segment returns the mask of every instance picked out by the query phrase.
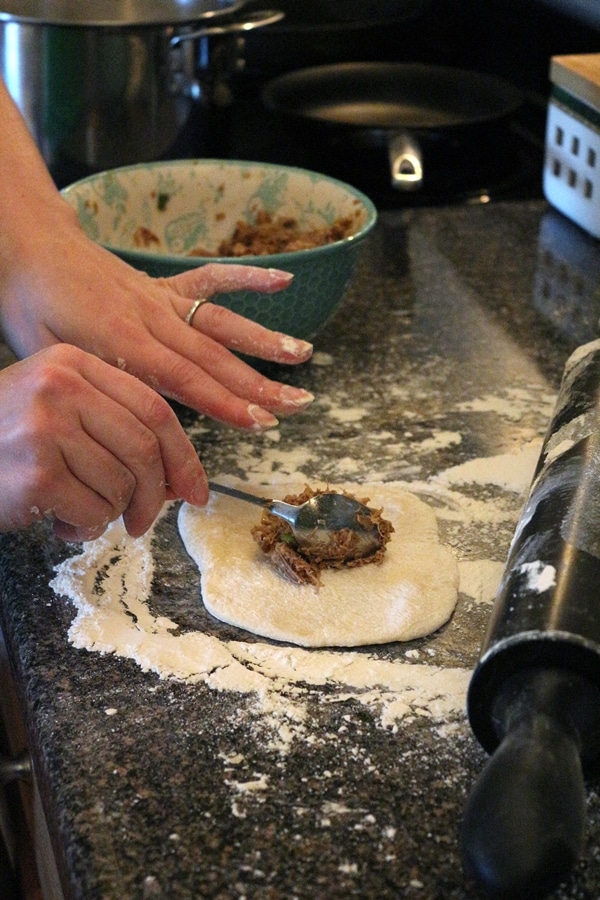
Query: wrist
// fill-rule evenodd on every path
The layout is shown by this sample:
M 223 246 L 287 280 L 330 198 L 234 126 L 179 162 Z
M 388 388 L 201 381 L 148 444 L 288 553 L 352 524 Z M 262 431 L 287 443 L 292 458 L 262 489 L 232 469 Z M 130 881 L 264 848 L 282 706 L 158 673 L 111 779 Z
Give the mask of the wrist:
M 43 248 L 50 245 L 58 238 L 62 238 L 71 231 L 81 231 L 76 212 L 62 197 L 57 189 L 45 192 L 17 193 L 10 204 L 10 212 L 3 213 L 4 202 L 0 201 L 0 220 L 2 224 L 0 231 L 0 276 L 6 271 L 5 267 L 11 268 L 16 265 L 31 265 L 39 253 L 43 252 Z

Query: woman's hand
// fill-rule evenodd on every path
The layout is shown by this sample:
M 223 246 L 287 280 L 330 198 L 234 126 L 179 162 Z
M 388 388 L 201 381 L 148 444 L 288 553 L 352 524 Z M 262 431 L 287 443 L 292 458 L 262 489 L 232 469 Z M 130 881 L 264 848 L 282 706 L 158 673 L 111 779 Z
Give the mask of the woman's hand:
M 109 523 L 121 515 L 129 533 L 136 537 L 147 531 L 167 499 L 182 498 L 198 506 L 207 502 L 208 492 L 206 477 L 200 461 L 168 403 L 139 380 L 74 347 L 58 344 L 0 371 L 0 531 L 20 529 L 41 518 L 52 518 L 55 533 L 66 540 L 91 540 L 101 535 Z
M 198 310 L 191 328 L 184 319 L 195 299 L 244 288 L 272 293 L 288 286 L 290 275 L 258 268 L 210 265 L 167 280 L 153 279 L 131 267 L 86 237 L 72 207 L 61 197 L 18 110 L 0 78 L 0 115 L 4 133 L 0 145 L 0 171 L 10 173 L 0 193 L 0 326 L 9 345 L 21 357 L 57 343 L 71 343 L 137 376 L 160 393 L 235 426 L 260 429 L 276 424 L 275 414 L 288 414 L 304 408 L 313 398 L 308 392 L 268 380 L 229 351 L 236 350 L 272 361 L 295 364 L 310 358 L 310 344 L 268 331 L 211 303 Z
M 42 517 L 52 517 L 56 534 L 67 539 L 89 540 L 102 534 L 109 522 L 122 515 L 128 531 L 135 536 L 142 534 L 154 520 L 166 499 L 181 498 L 199 506 L 208 500 L 208 487 L 203 467 L 172 410 L 160 393 L 234 426 L 258 429 L 274 426 L 277 415 L 301 411 L 313 398 L 308 392 L 270 380 L 240 360 L 231 350 L 282 363 L 300 363 L 311 357 L 312 345 L 265 329 L 210 302 L 202 303 L 190 324 L 185 320 L 195 300 L 242 288 L 270 292 L 286 288 L 290 275 L 257 267 L 209 265 L 170 279 L 153 279 L 131 267 L 89 239 L 83 232 L 73 209 L 61 197 L 20 114 L 0 78 L 0 117 L 4 126 L 0 148 L 0 171 L 10 173 L 0 192 L 0 329 L 15 353 L 27 359 L 0 371 L 0 530 L 19 529 Z
M 71 209 L 61 200 L 59 210 L 52 209 L 53 219 L 22 229 L 10 260 L 5 258 L 0 300 L 2 328 L 8 343 L 20 357 L 56 343 L 71 343 L 136 376 L 164 395 L 217 419 L 241 428 L 266 428 L 277 424 L 276 414 L 288 415 L 304 408 L 314 399 L 308 392 L 270 380 L 229 351 L 233 350 L 276 362 L 294 364 L 308 360 L 312 345 L 264 328 L 217 305 L 218 301 L 200 306 L 190 326 L 184 320 L 195 298 L 246 288 L 270 293 L 286 288 L 292 277 L 281 271 L 243 265 L 211 264 L 168 279 L 154 279 L 131 267 L 87 238 L 82 232 Z

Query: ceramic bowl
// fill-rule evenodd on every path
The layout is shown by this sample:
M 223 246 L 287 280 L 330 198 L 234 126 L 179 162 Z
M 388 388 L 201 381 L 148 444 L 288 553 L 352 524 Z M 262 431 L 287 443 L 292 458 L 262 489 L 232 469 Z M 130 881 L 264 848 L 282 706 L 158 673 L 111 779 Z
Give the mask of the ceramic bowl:
M 289 288 L 272 296 L 249 291 L 220 294 L 216 301 L 270 328 L 310 340 L 325 326 L 337 309 L 354 272 L 361 246 L 376 222 L 376 211 L 372 202 L 358 190 L 335 179 L 307 170 L 265 163 L 215 160 L 182 160 L 129 166 L 97 173 L 62 189 L 63 196 L 75 208 L 86 234 L 134 266 L 153 276 L 167 277 L 210 262 L 254 264 L 293 272 L 295 277 Z M 256 256 L 230 257 L 188 255 L 199 247 L 215 252 L 221 240 L 229 238 L 239 220 L 251 223 L 262 209 L 275 220 L 282 216 L 292 216 L 301 228 L 324 228 L 339 218 L 352 217 L 352 232 L 342 240 L 310 249 Z

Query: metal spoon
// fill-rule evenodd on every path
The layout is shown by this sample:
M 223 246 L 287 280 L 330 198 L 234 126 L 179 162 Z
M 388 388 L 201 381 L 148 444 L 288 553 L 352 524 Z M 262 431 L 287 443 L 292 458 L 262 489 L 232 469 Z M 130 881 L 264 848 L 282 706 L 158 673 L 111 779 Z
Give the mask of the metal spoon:
M 332 533 L 347 529 L 353 530 L 357 537 L 357 542 L 352 554 L 353 558 L 361 558 L 372 554 L 382 546 L 382 538 L 377 525 L 369 524 L 372 514 L 368 507 L 353 498 L 334 492 L 323 493 L 299 505 L 290 504 L 283 501 L 266 499 L 234 488 L 209 481 L 209 489 L 260 506 L 287 522 L 291 527 L 299 547 L 309 551 L 321 551 L 331 545 Z

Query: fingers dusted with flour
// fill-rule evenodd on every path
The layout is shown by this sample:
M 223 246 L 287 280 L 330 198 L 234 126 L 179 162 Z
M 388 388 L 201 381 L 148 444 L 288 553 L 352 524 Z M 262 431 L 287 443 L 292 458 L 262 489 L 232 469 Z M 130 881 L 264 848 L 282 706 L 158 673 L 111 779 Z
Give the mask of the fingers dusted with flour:
M 270 293 L 284 289 L 293 280 L 290 274 L 279 270 L 243 265 L 227 265 L 214 263 L 169 279 L 170 287 L 186 295 L 193 291 L 204 298 L 193 305 L 193 319 L 188 323 L 195 334 L 178 337 L 178 347 L 183 347 L 185 356 L 215 382 L 206 381 L 205 385 L 190 383 L 190 390 L 206 397 L 203 411 L 214 417 L 245 428 L 270 427 L 277 422 L 272 414 L 289 415 L 302 410 L 315 399 L 310 392 L 271 380 L 226 351 L 232 351 L 264 360 L 293 365 L 306 362 L 312 354 L 312 344 L 264 327 L 218 304 L 218 296 L 213 303 L 210 299 L 215 292 L 235 291 L 244 288 Z M 189 306 L 189 298 L 177 305 L 181 314 Z M 178 399 L 198 408 L 196 403 L 179 394 Z M 181 386 L 181 368 L 177 376 Z M 245 407 L 239 400 L 250 401 Z
M 195 505 L 205 503 L 208 496 L 206 477 L 197 455 L 167 402 L 144 384 L 73 347 L 58 344 L 0 372 L 0 451 L 4 463 L 0 477 L 0 486 L 5 499 L 0 510 L 0 530 L 23 528 L 41 517 L 52 518 L 57 535 L 72 540 L 88 540 L 100 536 L 110 522 L 122 515 L 128 531 L 136 537 L 148 529 L 169 497 L 182 497 Z
M 313 348 L 308 342 L 263 327 L 218 305 L 218 294 L 243 289 L 268 293 L 285 290 L 292 278 L 287 272 L 238 264 L 209 264 L 167 279 L 154 279 L 135 269 L 84 236 L 69 209 L 64 210 L 36 239 L 39 228 L 34 220 L 27 232 L 43 252 L 24 255 L 27 247 L 6 258 L 5 289 L 0 294 L 0 320 L 9 344 L 18 355 L 28 355 L 54 343 L 71 343 L 132 374 L 167 397 L 231 425 L 248 429 L 272 427 L 278 415 L 291 415 L 305 408 L 313 398 L 308 392 L 282 385 L 255 370 L 240 359 L 238 354 L 294 366 L 309 359 Z M 185 320 L 197 299 L 208 300 L 199 307 L 189 323 Z

